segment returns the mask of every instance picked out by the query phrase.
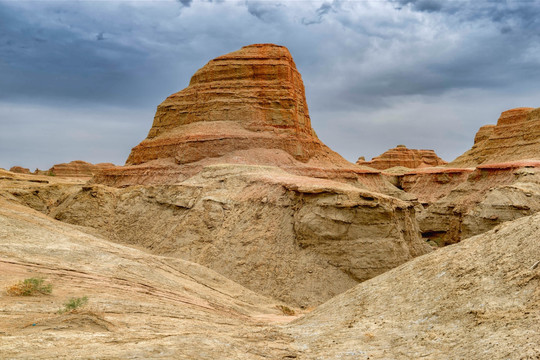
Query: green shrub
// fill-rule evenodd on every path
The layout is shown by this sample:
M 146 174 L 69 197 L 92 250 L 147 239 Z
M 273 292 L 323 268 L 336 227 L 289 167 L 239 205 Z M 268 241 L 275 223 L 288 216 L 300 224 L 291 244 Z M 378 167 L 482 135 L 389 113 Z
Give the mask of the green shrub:
M 88 300 L 88 296 L 82 296 L 84 297 L 75 298 L 71 298 L 64 304 L 64 308 L 59 310 L 59 313 L 72 312 L 82 307 L 87 304 Z
M 31 296 L 39 294 L 47 295 L 52 293 L 52 284 L 44 284 L 45 279 L 41 278 L 28 278 L 8 287 L 7 290 L 8 295 L 15 296 Z

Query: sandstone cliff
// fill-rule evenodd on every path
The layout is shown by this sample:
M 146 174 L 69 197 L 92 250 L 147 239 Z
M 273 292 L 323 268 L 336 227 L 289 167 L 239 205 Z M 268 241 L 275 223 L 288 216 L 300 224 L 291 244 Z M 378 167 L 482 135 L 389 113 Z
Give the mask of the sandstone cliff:
M 202 264 L 255 291 L 295 305 L 307 307 L 319 304 L 357 284 L 431 250 L 420 237 L 412 204 L 387 196 L 363 190 L 349 184 L 294 175 L 274 167 L 230 165 L 216 165 L 207 167 L 196 176 L 175 185 L 136 186 L 119 189 L 98 185 L 84 185 L 68 186 L 5 181 L 0 196 L 31 207 L 64 222 L 89 227 L 105 238 L 146 249 L 155 254 L 177 257 Z
M 440 189 L 438 198 L 432 202 L 417 216 L 419 225 L 424 237 L 432 240 L 441 245 L 450 244 L 487 231 L 504 222 L 533 214 L 540 211 L 540 206 L 538 201 L 540 194 L 540 163 L 531 161 L 484 165 L 479 166 L 473 171 L 464 169 L 453 181 L 448 183 L 448 187 Z M 420 196 L 429 192 L 424 186 L 436 188 L 436 184 L 424 175 L 417 174 L 417 186 L 411 189 L 411 193 L 418 192 Z
M 487 164 L 508 162 L 524 160 L 540 160 L 540 108 L 518 108 L 509 110 L 502 113 L 496 125 L 489 125 L 481 127 L 476 136 L 473 147 L 447 165 L 453 167 L 473 167 L 482 164 Z
M 184 180 L 200 171 L 204 166 L 225 163 L 277 166 L 294 174 L 355 181 L 360 177 L 370 184 L 379 176 L 379 172 L 351 164 L 321 142 L 312 129 L 301 76 L 288 50 L 284 47 L 271 44 L 254 44 L 212 60 L 194 74 L 187 88 L 168 97 L 157 109 L 153 124 L 146 139 L 132 149 L 125 166 L 106 170 L 96 177 L 96 182 L 117 186 L 137 184 L 171 184 Z M 376 181 L 382 183 L 380 176 Z
M 364 157 L 360 157 L 357 162 L 358 165 L 363 165 L 382 170 L 394 167 L 419 168 L 432 167 L 446 164 L 446 162 L 438 157 L 433 150 L 427 150 L 409 149 L 404 145 L 399 145 L 396 147 L 388 150 L 382 154 L 374 158 L 370 161 L 365 161 Z
M 536 359 L 540 353 L 540 248 L 537 234 L 540 228 L 540 214 L 514 221 L 498 227 L 492 231 L 421 257 L 359 285 L 329 301 L 288 326 L 288 333 L 296 339 L 298 345 L 306 350 L 302 358 L 309 359 L 523 359 Z
M 540 210 L 537 200 L 537 194 L 540 189 L 539 161 L 520 161 L 516 162 L 482 165 L 475 168 L 432 168 L 412 170 L 405 169 L 398 173 L 384 173 L 390 182 L 418 200 L 417 211 L 417 219 L 423 237 L 439 245 L 445 245 L 455 243 L 474 235 L 485 232 L 506 221 L 533 214 Z

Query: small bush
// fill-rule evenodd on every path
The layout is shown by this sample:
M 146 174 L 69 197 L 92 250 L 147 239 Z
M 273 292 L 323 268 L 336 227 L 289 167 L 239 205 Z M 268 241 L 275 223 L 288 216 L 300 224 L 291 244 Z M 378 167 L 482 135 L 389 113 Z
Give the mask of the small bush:
M 295 311 L 292 309 L 284 305 L 277 305 L 276 307 L 280 310 L 281 310 L 283 314 L 289 316 L 293 316 L 295 315 Z
M 60 315 L 61 313 L 72 312 L 82 307 L 87 304 L 88 300 L 88 296 L 82 296 L 84 297 L 76 298 L 71 298 L 64 304 L 64 308 L 59 310 Z
M 49 295 L 52 291 L 52 284 L 44 284 L 45 279 L 41 278 L 28 278 L 18 283 L 7 287 L 7 294 L 11 296 L 32 296 L 40 294 Z

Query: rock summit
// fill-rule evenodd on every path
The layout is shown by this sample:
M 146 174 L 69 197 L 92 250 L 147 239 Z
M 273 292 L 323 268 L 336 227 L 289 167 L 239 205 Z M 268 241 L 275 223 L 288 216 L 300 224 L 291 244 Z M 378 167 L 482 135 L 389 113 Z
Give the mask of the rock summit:
M 388 150 L 382 154 L 374 158 L 370 161 L 365 161 L 365 157 L 360 157 L 357 162 L 358 165 L 363 165 L 382 170 L 398 166 L 400 167 L 413 168 L 420 168 L 437 166 L 446 164 L 446 162 L 437 156 L 433 150 L 415 149 L 409 149 L 404 145 L 397 145 L 396 147 Z
M 110 184 L 121 178 L 132 183 L 174 183 L 183 177 L 178 174 L 196 173 L 204 166 L 219 163 L 232 163 L 276 166 L 303 173 L 326 168 L 339 168 L 354 171 L 361 169 L 345 160 L 321 142 L 312 128 L 302 78 L 287 48 L 272 44 L 254 44 L 212 60 L 194 74 L 187 88 L 171 95 L 158 106 L 152 126 L 146 139 L 132 149 L 125 166 L 105 173 L 109 180 L 101 181 Z M 149 171 L 152 175 L 146 176 Z

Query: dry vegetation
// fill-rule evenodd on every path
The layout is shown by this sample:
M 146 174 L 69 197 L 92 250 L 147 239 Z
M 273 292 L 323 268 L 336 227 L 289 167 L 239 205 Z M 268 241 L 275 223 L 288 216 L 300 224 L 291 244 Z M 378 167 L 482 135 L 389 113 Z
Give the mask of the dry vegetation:
M 11 296 L 25 296 L 46 295 L 50 295 L 52 291 L 52 284 L 45 284 L 45 279 L 41 278 L 28 278 L 15 284 L 8 286 L 6 290 L 7 294 Z

